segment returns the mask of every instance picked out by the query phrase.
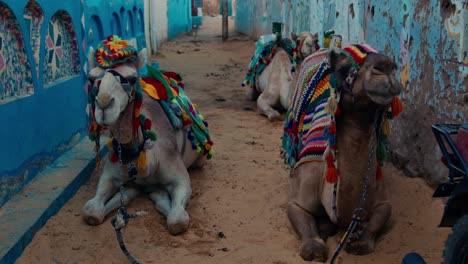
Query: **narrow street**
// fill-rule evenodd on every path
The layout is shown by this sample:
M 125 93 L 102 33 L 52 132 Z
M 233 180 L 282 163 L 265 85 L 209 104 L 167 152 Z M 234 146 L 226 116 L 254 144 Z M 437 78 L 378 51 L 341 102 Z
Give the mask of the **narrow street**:
M 187 94 L 197 106 L 208 122 L 214 140 L 215 156 L 203 169 L 191 171 L 193 193 L 187 210 L 191 218 L 191 227 L 186 234 L 174 237 L 166 231 L 164 218 L 156 212 L 148 197 L 141 197 L 133 201 L 129 207 L 130 212 L 145 210 L 150 214 L 130 221 L 123 233 L 126 244 L 132 255 L 143 263 L 272 263 L 277 264 L 304 263 L 298 253 L 299 243 L 286 216 L 288 181 L 288 171 L 279 154 L 283 122 L 272 123 L 256 112 L 256 103 L 245 100 L 244 87 L 240 86 L 254 50 L 254 42 L 232 32 L 234 21 L 230 19 L 230 39 L 226 43 L 221 41 L 221 17 L 204 17 L 203 24 L 196 36 L 184 35 L 164 44 L 153 59 L 159 63 L 161 69 L 176 71 L 182 75 Z M 421 254 L 428 263 L 440 263 L 444 242 L 450 230 L 437 227 L 443 211 L 443 201 L 432 198 L 432 189 L 419 178 L 409 178 L 387 163 L 384 173 L 393 210 L 392 219 L 385 234 L 378 240 L 375 253 L 365 256 L 352 256 L 343 252 L 338 263 L 348 264 L 399 263 L 405 254 L 415 251 Z M 16 263 L 128 263 L 119 246 L 109 218 L 101 225 L 95 227 L 86 225 L 80 215 L 82 205 L 95 194 L 97 179 L 97 173 L 37 234 Z M 337 237 L 328 239 L 329 254 L 334 253 Z

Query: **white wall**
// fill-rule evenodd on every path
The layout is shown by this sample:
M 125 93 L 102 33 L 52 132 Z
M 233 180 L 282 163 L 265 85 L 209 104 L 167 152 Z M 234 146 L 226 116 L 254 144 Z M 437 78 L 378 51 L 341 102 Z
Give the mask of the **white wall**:
M 157 51 L 158 47 L 165 41 L 167 40 L 168 28 L 168 7 L 167 2 L 172 0 L 145 0 L 145 30 L 148 50 L 150 55 L 154 55 Z

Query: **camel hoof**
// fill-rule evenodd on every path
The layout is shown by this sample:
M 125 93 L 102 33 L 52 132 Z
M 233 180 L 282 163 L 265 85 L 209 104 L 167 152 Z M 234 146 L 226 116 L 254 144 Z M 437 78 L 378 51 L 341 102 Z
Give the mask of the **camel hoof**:
M 370 242 L 372 241 L 364 240 L 358 240 L 360 241 L 353 242 L 349 244 L 345 247 L 345 251 L 350 254 L 357 255 L 366 255 L 371 253 L 374 252 L 374 248 L 373 243 Z
M 103 206 L 96 206 L 96 204 L 93 200 L 89 200 L 85 205 L 82 210 L 82 213 L 83 219 L 88 225 L 95 226 L 100 224 L 103 222 L 105 215 L 104 210 L 105 210 Z
M 268 118 L 271 122 L 276 121 L 280 121 L 281 119 L 281 115 L 277 112 L 275 113 L 270 114 L 269 113 Z
M 189 222 L 187 221 L 181 221 L 171 224 L 168 225 L 168 230 L 171 235 L 176 236 L 184 233 L 188 230 L 189 224 Z
M 182 215 L 178 217 L 173 217 L 169 216 L 167 222 L 168 226 L 168 230 L 170 234 L 176 236 L 184 233 L 188 230 L 189 226 L 189 222 L 190 223 L 188 214 L 184 211 L 183 211 Z
M 96 218 L 98 217 L 90 216 L 85 216 L 83 217 L 85 222 L 89 225 L 94 226 L 100 225 L 102 223 L 102 219 Z
M 328 250 L 325 244 L 322 240 L 318 239 L 307 239 L 309 240 L 304 240 L 301 244 L 300 251 L 300 255 L 305 261 L 309 261 L 324 262 L 327 260 Z

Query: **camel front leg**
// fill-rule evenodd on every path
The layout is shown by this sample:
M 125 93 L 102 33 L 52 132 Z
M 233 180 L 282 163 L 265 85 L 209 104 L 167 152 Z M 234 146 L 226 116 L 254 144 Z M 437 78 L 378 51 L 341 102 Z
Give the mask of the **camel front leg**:
M 318 261 L 325 262 L 327 258 L 327 248 L 323 240 L 320 238 L 315 217 L 310 213 L 305 210 L 296 203 L 289 203 L 288 208 L 288 216 L 291 223 L 294 229 L 301 239 L 300 254 L 303 259 L 309 261 Z
M 246 94 L 245 92 L 246 99 L 250 101 L 254 101 L 258 99 L 259 94 L 256 89 L 248 87 L 247 86 Z
M 121 183 L 118 179 L 114 179 L 115 175 L 119 175 L 119 166 L 111 163 L 106 158 L 102 174 L 99 179 L 99 180 L 95 196 L 91 199 L 84 205 L 82 210 L 82 214 L 84 221 L 90 225 L 98 225 L 102 223 L 107 213 L 106 212 L 105 204 L 117 191 Z
M 149 194 L 150 198 L 154 203 L 156 209 L 166 217 L 168 217 L 169 214 L 171 210 L 171 200 L 169 194 L 165 189 L 161 188 L 157 188 L 157 189 L 153 191 Z
M 366 224 L 362 234 L 358 240 L 347 245 L 345 249 L 348 253 L 359 255 L 365 255 L 374 252 L 375 246 L 376 235 L 384 226 L 391 215 L 391 205 L 386 201 L 375 206 L 373 213 Z
M 260 95 L 257 101 L 257 103 L 258 111 L 262 114 L 268 117 L 269 120 L 272 121 L 280 119 L 280 113 L 274 109 L 273 108 L 272 106 L 277 104 L 279 100 L 279 98 L 274 98 L 274 96 L 273 95 L 269 95 L 267 91 L 266 91 Z
M 109 213 L 118 208 L 122 206 L 121 201 L 121 196 L 122 194 L 123 196 L 123 205 L 126 206 L 135 198 L 139 195 L 140 192 L 135 188 L 130 187 L 126 187 L 123 191 L 123 194 L 119 191 L 117 191 L 113 197 L 106 203 L 105 204 L 105 215 L 109 214 Z
M 189 199 L 191 195 L 191 188 L 189 176 L 187 171 L 185 169 L 185 173 L 179 177 L 174 181 L 167 187 L 171 200 L 171 205 L 169 213 L 167 215 L 167 222 L 169 233 L 173 235 L 178 235 L 186 232 L 189 226 L 189 216 L 185 209 L 188 203 Z

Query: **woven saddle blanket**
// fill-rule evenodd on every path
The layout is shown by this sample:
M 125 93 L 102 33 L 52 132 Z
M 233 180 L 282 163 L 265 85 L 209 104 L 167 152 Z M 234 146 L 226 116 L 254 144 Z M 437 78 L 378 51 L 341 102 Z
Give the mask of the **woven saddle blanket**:
M 143 90 L 152 98 L 158 101 L 164 110 L 174 129 L 188 129 L 188 139 L 191 141 L 193 149 L 204 153 L 210 159 L 214 152 L 212 148 L 213 143 L 211 140 L 207 122 L 204 119 L 202 115 L 198 112 L 197 108 L 185 94 L 181 77 L 177 74 L 173 72 L 163 72 L 155 68 L 148 65 L 148 74 L 140 79 L 140 84 Z
M 304 162 L 319 161 L 324 161 L 324 153 L 329 145 L 334 145 L 334 137 L 330 137 L 328 131 L 329 127 L 332 122 L 332 115 L 326 111 L 327 102 L 331 92 L 331 87 L 336 84 L 330 66 L 326 58 L 329 49 L 321 49 L 306 59 L 303 63 L 303 70 L 299 75 L 294 94 L 290 107 L 286 115 L 282 145 L 285 162 L 292 169 Z
M 255 52 L 251 60 L 246 76 L 243 81 L 242 86 L 248 86 L 253 89 L 256 89 L 256 84 L 255 80 L 257 75 L 262 73 L 266 66 L 268 66 L 274 56 L 279 47 L 287 52 L 290 56 L 291 60 L 293 64 L 293 70 L 297 63 L 294 54 L 296 46 L 295 42 L 288 38 L 284 38 L 275 34 L 269 34 L 267 35 L 262 35 L 256 43 L 256 47 Z

